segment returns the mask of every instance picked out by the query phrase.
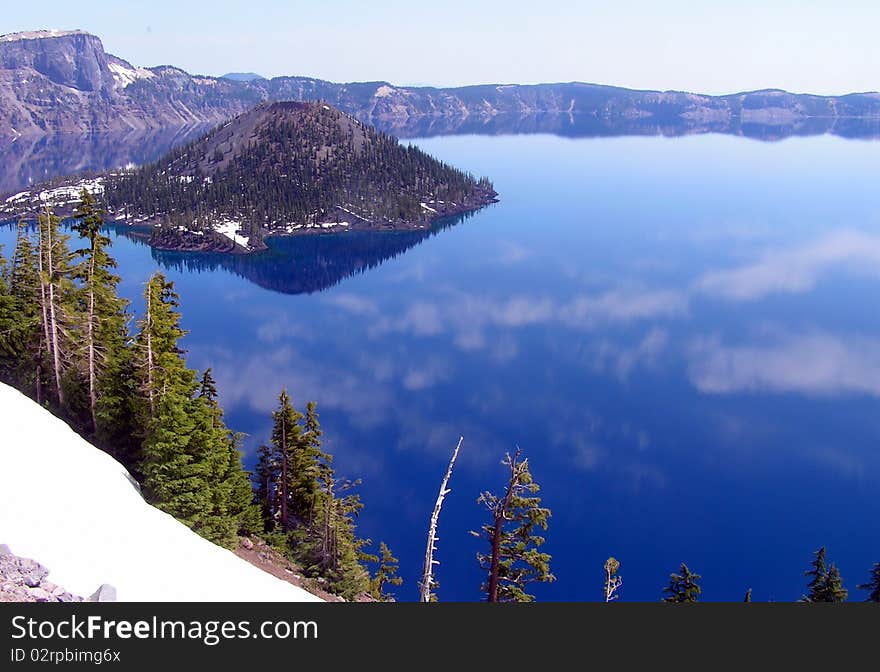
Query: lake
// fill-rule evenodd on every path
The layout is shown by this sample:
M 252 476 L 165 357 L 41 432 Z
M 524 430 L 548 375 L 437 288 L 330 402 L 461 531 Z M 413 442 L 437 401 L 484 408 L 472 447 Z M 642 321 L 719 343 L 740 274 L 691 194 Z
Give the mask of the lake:
M 740 600 L 750 586 L 755 601 L 792 601 L 803 595 L 811 552 L 825 544 L 856 601 L 866 596 L 855 589 L 880 557 L 880 500 L 875 493 L 880 457 L 880 312 L 874 308 L 880 289 L 880 143 L 822 135 L 767 142 L 732 136 L 574 138 L 534 135 L 451 135 L 410 141 L 455 166 L 492 177 L 501 201 L 462 221 L 447 221 L 430 233 L 354 234 L 275 240 L 269 253 L 245 258 L 159 253 L 118 233 L 113 238 L 125 294 L 140 313 L 143 284 L 161 266 L 180 292 L 190 366 L 215 369 L 229 426 L 246 433 L 247 464 L 270 431 L 270 415 L 281 387 L 288 388 L 298 408 L 317 400 L 327 448 L 340 475 L 363 479 L 360 534 L 387 542 L 401 560 L 400 600 L 415 600 L 429 518 L 446 465 L 459 436 L 465 439 L 440 520 L 437 576 L 440 600 L 479 600 L 482 576 L 474 556 L 483 543 L 467 533 L 487 520 L 477 496 L 504 487 L 503 454 L 521 446 L 552 515 L 546 538 L 556 583 L 533 587 L 538 600 L 602 600 L 603 562 L 613 554 L 621 563 L 623 601 L 655 601 L 681 561 L 701 575 L 705 601 Z M 7 254 L 14 233 L 0 230 Z

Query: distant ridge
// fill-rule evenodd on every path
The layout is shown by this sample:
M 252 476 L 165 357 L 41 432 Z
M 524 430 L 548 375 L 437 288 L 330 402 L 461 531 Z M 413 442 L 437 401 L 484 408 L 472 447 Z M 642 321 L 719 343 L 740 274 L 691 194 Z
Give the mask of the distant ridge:
M 835 129 L 837 120 L 866 120 L 871 124 L 880 123 L 880 94 L 873 92 L 831 96 L 792 93 L 771 89 L 716 96 L 676 91 L 637 90 L 579 82 L 527 85 L 493 84 L 448 88 L 394 86 L 387 82 L 336 83 L 298 76 L 241 80 L 254 73 L 232 73 L 225 77 L 193 75 L 173 66 L 139 68 L 105 52 L 99 38 L 84 32 L 51 30 L 11 34 L 0 39 L 0 136 L 16 137 L 26 134 L 144 129 L 224 121 L 265 100 L 323 100 L 365 122 L 392 128 L 421 128 L 433 124 L 446 128 L 497 125 L 499 120 L 548 116 L 563 119 L 595 120 L 598 127 L 625 124 L 661 132 L 672 126 L 684 127 L 684 132 L 740 132 L 745 129 L 803 126 L 816 119 L 831 120 L 822 127 Z
M 266 78 L 256 73 L 250 72 L 234 72 L 222 75 L 221 79 L 244 82 L 249 82 L 257 80 L 265 80 Z

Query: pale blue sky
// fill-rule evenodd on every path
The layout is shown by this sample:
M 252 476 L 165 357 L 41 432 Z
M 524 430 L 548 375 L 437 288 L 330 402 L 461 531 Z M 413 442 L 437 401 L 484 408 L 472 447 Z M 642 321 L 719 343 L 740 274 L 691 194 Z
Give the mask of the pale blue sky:
M 798 92 L 839 93 L 880 89 L 880 2 L 864 0 L 721 0 L 710 2 L 628 0 L 533 2 L 440 0 L 433 2 L 327 0 L 321 1 L 216 0 L 212 2 L 178 0 L 45 0 L 20 3 L 0 21 L 0 32 L 50 28 L 81 28 L 101 36 L 108 51 L 139 65 L 173 64 L 195 73 L 219 75 L 229 71 L 255 71 L 266 76 L 298 74 L 340 81 L 386 80 L 399 84 L 455 85 L 481 83 L 584 81 L 640 88 L 678 89 L 718 94 L 774 86 Z

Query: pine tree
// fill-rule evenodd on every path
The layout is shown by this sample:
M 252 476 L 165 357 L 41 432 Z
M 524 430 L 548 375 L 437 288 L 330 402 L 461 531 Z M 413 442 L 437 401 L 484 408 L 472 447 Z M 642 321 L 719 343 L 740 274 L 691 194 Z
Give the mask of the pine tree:
M 828 572 L 826 564 L 826 549 L 824 546 L 814 552 L 814 558 L 811 564 L 811 569 L 805 572 L 805 576 L 810 577 L 808 585 L 808 595 L 803 596 L 801 601 L 808 602 L 814 601 L 814 597 L 820 596 L 827 579 Z
M 275 526 L 276 500 L 276 491 L 279 475 L 278 465 L 273 449 L 266 445 L 261 445 L 258 451 L 258 460 L 255 471 L 253 484 L 254 498 L 259 509 L 262 521 L 262 526 L 265 531 L 270 533 L 274 531 Z
M 808 584 L 808 594 L 802 597 L 802 601 L 812 603 L 828 603 L 843 602 L 847 599 L 848 591 L 844 588 L 842 578 L 837 567 L 832 563 L 826 565 L 826 549 L 824 546 L 814 552 L 814 558 L 811 564 L 811 569 L 804 574 L 811 579 Z
M 880 603 L 880 562 L 877 563 L 875 563 L 871 571 L 870 579 L 867 583 L 859 585 L 858 589 L 870 592 L 866 600 L 869 602 Z
M 845 602 L 848 596 L 848 591 L 843 585 L 843 581 L 839 570 L 835 564 L 831 563 L 828 569 L 828 574 L 827 581 L 821 596 L 824 602 L 838 603 Z
M 279 407 L 273 414 L 273 428 L 271 440 L 279 467 L 278 495 L 279 499 L 278 521 L 281 531 L 286 532 L 292 528 L 295 521 L 294 517 L 298 511 L 291 511 L 294 502 L 294 492 L 300 476 L 297 472 L 297 452 L 301 443 L 302 429 L 300 422 L 304 417 L 293 406 L 286 390 L 282 390 L 279 396 Z M 297 505 L 302 503 L 297 501 Z
M 301 565 L 306 574 L 323 578 L 329 590 L 347 599 L 351 599 L 370 590 L 370 574 L 362 564 L 372 558 L 362 551 L 370 542 L 356 536 L 355 518 L 363 505 L 352 489 L 359 483 L 336 478 L 331 456 L 321 450 L 321 430 L 315 403 L 308 403 L 305 416 L 295 409 L 287 392 L 283 390 L 279 395 L 278 406 L 272 414 L 273 426 L 271 442 L 260 447 L 253 482 L 254 497 L 264 529 L 270 541 L 289 555 L 293 561 Z
M 254 507 L 252 490 L 248 473 L 243 469 L 240 448 L 241 436 L 227 428 L 223 419 L 223 412 L 219 404 L 216 383 L 209 368 L 204 373 L 199 386 L 198 398 L 209 408 L 210 426 L 205 428 L 203 440 L 211 451 L 213 478 L 211 485 L 214 507 L 211 531 L 205 535 L 227 547 L 236 546 L 238 531 L 255 532 L 261 528 L 256 522 L 260 519 Z
M 16 341 L 16 336 L 20 328 L 19 316 L 17 312 L 15 298 L 12 293 L 8 267 L 5 259 L 2 255 L 2 246 L 0 246 L 0 380 L 10 381 L 9 373 L 17 367 L 20 356 L 20 350 Z
M 693 603 L 698 602 L 698 598 L 702 591 L 701 587 L 697 583 L 702 577 L 695 573 L 691 572 L 685 563 L 681 563 L 679 573 L 672 573 L 670 576 L 670 583 L 663 591 L 666 595 L 663 601 L 667 603 Z
M 394 595 L 385 591 L 385 585 L 399 586 L 403 584 L 403 578 L 397 575 L 399 568 L 399 561 L 393 554 L 384 541 L 380 543 L 380 555 L 378 559 L 379 565 L 375 576 L 371 579 L 370 586 L 370 592 L 374 599 L 387 602 L 394 601 Z
M 205 371 L 200 382 L 198 396 L 206 399 L 214 409 L 222 415 L 218 402 L 219 394 L 216 386 L 216 382 L 213 376 L 213 370 L 209 367 Z
M 180 386 L 191 390 L 190 395 L 195 388 L 194 372 L 187 369 L 177 342 L 187 333 L 180 328 L 179 297 L 174 290 L 173 283 L 167 281 L 162 273 L 156 272 L 147 283 L 145 291 L 146 312 L 139 324 L 139 332 L 136 338 L 136 363 L 140 384 L 140 391 L 145 400 L 145 408 L 142 412 L 146 417 L 145 426 L 156 412 L 159 398 L 166 392 Z
M 481 532 L 472 532 L 473 536 L 481 537 L 488 542 L 490 550 L 487 554 L 479 553 L 477 557 L 483 570 L 487 572 L 487 579 L 482 588 L 489 602 L 531 602 L 535 597 L 525 592 L 525 586 L 532 582 L 549 582 L 556 579 L 550 571 L 551 555 L 538 551 L 545 540 L 536 534 L 537 530 L 546 530 L 551 511 L 540 506 L 541 500 L 536 494 L 540 488 L 533 480 L 527 459 L 520 459 L 521 452 L 518 448 L 512 457 L 508 454 L 502 464 L 509 469 L 509 478 L 503 495 L 499 497 L 488 492 L 483 492 L 477 501 L 487 507 L 491 517 L 491 522 L 483 526 Z
M 46 368 L 45 363 L 46 344 L 43 337 L 41 314 L 40 289 L 42 285 L 38 267 L 38 253 L 30 238 L 26 222 L 20 221 L 18 225 L 15 249 L 9 273 L 9 289 L 14 301 L 15 320 L 8 344 L 14 349 L 14 355 L 7 361 L 8 367 L 3 375 L 6 380 L 34 398 L 41 405 L 45 397 L 44 393 Z
M 319 535 L 319 566 L 321 573 L 328 581 L 331 590 L 349 600 L 353 599 L 358 595 L 370 590 L 370 575 L 362 563 L 370 560 L 370 556 L 365 555 L 362 549 L 370 544 L 370 540 L 357 538 L 355 519 L 363 507 L 359 495 L 351 491 L 360 481 L 337 480 L 332 469 L 324 473 L 325 487 L 322 496 L 324 507 L 324 518 Z
M 229 431 L 222 422 L 222 414 L 214 397 L 194 395 L 199 388 L 194 371 L 187 368 L 177 341 L 185 334 L 180 328 L 179 301 L 172 284 L 157 272 L 148 283 L 146 291 L 148 309 L 137 340 L 141 350 L 140 374 L 148 411 L 141 467 L 146 495 L 157 507 L 171 514 L 208 539 L 230 547 L 234 545 L 242 513 L 232 505 L 232 495 L 238 474 L 231 466 L 231 451 Z
M 81 284 L 80 296 L 82 345 L 82 368 L 87 379 L 89 426 L 90 432 L 98 445 L 125 462 L 129 462 L 130 454 L 137 451 L 132 439 L 135 433 L 132 378 L 134 373 L 131 352 L 127 346 L 128 332 L 127 302 L 119 297 L 117 288 L 120 278 L 111 271 L 118 266 L 108 251 L 112 241 L 102 231 L 104 221 L 94 197 L 84 188 L 75 215 L 76 219 L 72 227 L 87 244 L 85 248 L 76 250 L 74 254 L 80 259 L 72 274 Z
M 242 434 L 231 432 L 228 446 L 230 489 L 229 496 L 230 510 L 237 519 L 239 532 L 246 535 L 262 533 L 263 529 L 260 508 L 254 500 L 254 494 L 251 483 L 251 474 L 243 468 L 242 463 L 243 454 L 241 448 Z

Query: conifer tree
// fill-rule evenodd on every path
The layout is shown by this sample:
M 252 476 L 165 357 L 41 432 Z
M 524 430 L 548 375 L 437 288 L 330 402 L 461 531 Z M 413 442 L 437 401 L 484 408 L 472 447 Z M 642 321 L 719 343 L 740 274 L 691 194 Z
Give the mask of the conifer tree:
M 481 537 L 489 543 L 489 553 L 479 553 L 477 557 L 483 570 L 487 572 L 487 579 L 482 588 L 489 602 L 529 602 L 534 600 L 533 596 L 525 592 L 526 584 L 533 582 L 549 582 L 556 579 L 550 571 L 550 555 L 539 550 L 545 539 L 537 534 L 537 530 L 546 530 L 551 511 L 540 506 L 541 500 L 536 494 L 540 488 L 533 480 L 527 459 L 521 459 L 521 452 L 518 448 L 512 457 L 509 453 L 502 463 L 510 472 L 503 496 L 497 496 L 487 492 L 482 493 L 477 502 L 486 505 L 491 517 L 491 522 L 483 526 L 481 532 L 472 532 L 473 536 Z
M 128 338 L 127 302 L 119 297 L 117 288 L 120 278 L 111 271 L 118 265 L 108 252 L 112 240 L 103 233 L 104 218 L 94 198 L 87 190 L 82 189 L 81 201 L 75 212 L 76 219 L 72 227 L 87 245 L 74 253 L 80 260 L 74 270 L 74 277 L 81 283 L 80 304 L 83 368 L 87 382 L 88 396 L 89 429 L 98 444 L 125 462 L 134 450 L 133 439 L 135 432 L 133 398 L 136 392 L 132 385 L 133 363 L 130 350 L 126 345 Z
M 211 447 L 212 470 L 214 474 L 211 486 L 213 491 L 214 513 L 212 524 L 215 530 L 205 535 L 228 547 L 235 547 L 238 531 L 253 532 L 258 531 L 260 527 L 256 522 L 260 519 L 254 507 L 252 490 L 248 473 L 243 469 L 240 449 L 241 435 L 234 433 L 227 428 L 223 419 L 223 412 L 219 404 L 216 385 L 210 368 L 204 372 L 199 387 L 198 398 L 207 405 L 210 416 L 210 426 L 205 428 L 204 442 Z
M 823 599 L 820 601 L 836 603 L 847 601 L 848 591 L 843 585 L 842 577 L 836 565 L 831 563 L 828 569 L 828 574 L 827 581 L 821 596 Z
M 880 603 L 880 562 L 874 564 L 870 575 L 870 579 L 867 583 L 858 585 L 858 588 L 869 592 L 867 599 L 868 602 Z
M 267 532 L 272 533 L 275 527 L 276 499 L 276 489 L 279 474 L 278 465 L 274 455 L 274 451 L 268 445 L 261 445 L 258 451 L 258 460 L 255 471 L 253 488 L 255 500 L 261 515 L 263 529 Z
M 229 432 L 222 421 L 222 414 L 214 398 L 194 395 L 199 388 L 194 371 L 187 368 L 177 341 L 185 334 L 180 328 L 179 301 L 173 287 L 159 272 L 146 284 L 147 314 L 142 321 L 137 341 L 141 349 L 140 373 L 149 411 L 141 465 L 147 497 L 159 508 L 171 514 L 208 539 L 227 546 L 234 546 L 242 514 L 232 503 L 232 491 L 239 475 L 235 470 L 230 473 L 231 453 Z
M 11 290 L 9 272 L 6 261 L 2 254 L 2 246 L 0 246 L 0 379 L 9 381 L 10 377 L 7 371 L 13 371 L 17 366 L 20 355 L 20 351 L 15 338 L 19 330 L 19 317 L 16 310 L 16 302 Z
M 321 577 L 326 580 L 328 589 L 349 600 L 370 590 L 370 576 L 363 563 L 373 558 L 362 551 L 369 541 L 357 537 L 355 519 L 363 505 L 352 489 L 359 483 L 336 478 L 331 456 L 321 450 L 321 431 L 316 405 L 308 403 L 305 416 L 295 409 L 287 392 L 283 390 L 279 395 L 278 406 L 272 414 L 273 429 L 270 443 L 260 447 L 253 482 L 254 497 L 264 529 L 272 543 L 280 547 L 296 562 L 300 564 L 307 575 Z
M 279 467 L 278 495 L 279 499 L 278 521 L 281 531 L 287 532 L 291 529 L 295 521 L 294 517 L 298 511 L 291 511 L 295 488 L 300 476 L 297 472 L 297 452 L 301 442 L 302 428 L 299 422 L 304 418 L 293 406 L 286 390 L 282 390 L 279 396 L 279 407 L 273 414 L 273 428 L 271 440 Z
M 5 379 L 33 397 L 41 405 L 44 399 L 45 354 L 46 344 L 43 339 L 40 296 L 41 281 L 38 269 L 37 250 L 31 241 L 26 223 L 21 220 L 18 224 L 15 248 L 8 277 L 9 290 L 14 300 L 12 330 L 9 336 L 10 357 L 6 363 Z
M 827 602 L 832 603 L 845 601 L 849 593 L 843 586 L 843 581 L 838 569 L 833 563 L 826 565 L 826 549 L 824 546 L 814 552 L 814 558 L 811 564 L 811 569 L 804 574 L 811 579 L 808 584 L 808 594 L 802 597 L 802 601 L 812 603 L 820 603 Z
M 144 412 L 147 422 L 156 412 L 159 398 L 168 391 L 181 387 L 188 390 L 190 397 L 195 389 L 195 374 L 187 368 L 181 356 L 182 352 L 177 343 L 186 333 L 180 328 L 179 297 L 174 290 L 173 283 L 167 281 L 163 274 L 156 272 L 147 283 L 144 295 L 147 310 L 139 325 L 139 332 L 136 339 L 136 361 L 140 382 L 140 390 L 146 402 Z
M 686 563 L 681 563 L 679 573 L 671 573 L 669 585 L 663 591 L 667 596 L 662 600 L 667 603 L 693 603 L 698 602 L 699 595 L 703 592 L 697 582 L 703 577 L 695 573 L 691 572 Z
M 370 592 L 374 599 L 387 602 L 395 600 L 393 594 L 385 591 L 385 585 L 398 586 L 402 585 L 403 581 L 402 577 L 398 576 L 399 565 L 399 561 L 393 554 L 383 540 L 380 544 L 380 555 L 378 559 L 379 565 L 375 576 L 371 579 L 370 586 Z
M 324 518 L 319 535 L 320 541 L 319 545 L 318 566 L 321 575 L 327 579 L 332 590 L 348 600 L 370 589 L 370 576 L 362 562 L 372 559 L 361 550 L 370 544 L 370 540 L 357 538 L 355 519 L 363 506 L 359 496 L 350 490 L 359 485 L 360 481 L 337 480 L 331 467 L 324 472 L 324 489 L 322 495 L 324 507 Z

